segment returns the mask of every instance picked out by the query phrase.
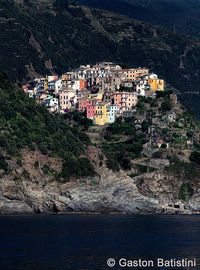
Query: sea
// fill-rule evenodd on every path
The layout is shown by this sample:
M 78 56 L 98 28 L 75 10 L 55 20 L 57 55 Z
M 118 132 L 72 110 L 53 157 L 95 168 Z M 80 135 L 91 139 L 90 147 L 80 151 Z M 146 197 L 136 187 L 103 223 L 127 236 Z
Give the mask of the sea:
M 67 269 L 76 270 L 129 269 L 178 269 L 200 269 L 200 216 L 196 215 L 192 216 L 177 216 L 153 215 L 145 216 L 117 215 L 40 215 L 0 216 L 0 270 L 63 270 Z M 196 266 L 181 266 L 169 267 L 165 265 L 157 265 L 157 259 L 162 259 L 164 263 L 172 260 L 181 261 L 185 260 L 196 261 Z M 153 261 L 155 264 L 152 266 L 147 263 Z

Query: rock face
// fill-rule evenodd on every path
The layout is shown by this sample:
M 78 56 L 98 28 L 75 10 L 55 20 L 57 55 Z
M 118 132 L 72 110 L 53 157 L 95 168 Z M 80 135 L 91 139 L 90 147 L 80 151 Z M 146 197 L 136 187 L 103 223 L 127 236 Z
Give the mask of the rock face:
M 199 215 L 200 211 L 200 193 L 198 192 L 188 203 L 188 208 L 194 213 L 198 213 Z
M 158 201 L 155 199 L 148 198 L 140 194 L 132 179 L 128 177 L 125 173 L 121 172 L 116 175 L 104 168 L 102 175 L 99 177 L 87 179 L 81 179 L 71 182 L 65 184 L 61 184 L 55 181 L 47 182 L 47 179 L 43 178 L 34 181 L 32 179 L 28 181 L 22 178 L 15 181 L 6 177 L 1 178 L 0 193 L 0 213 L 17 212 L 22 212 L 26 213 L 35 212 L 35 213 L 54 212 L 114 212 L 112 211 L 131 213 L 152 213 L 159 210 L 157 208 Z
M 33 213 L 33 209 L 29 206 L 28 206 L 26 202 L 22 201 L 21 201 L 6 199 L 3 197 L 1 197 L 0 200 L 0 213 L 4 214 L 15 213 Z
M 114 173 L 108 169 L 104 164 L 101 167 L 97 166 L 97 170 L 98 176 L 92 178 L 78 179 L 71 179 L 66 183 L 61 183 L 52 176 L 44 174 L 41 168 L 41 164 L 47 164 L 56 171 L 60 169 L 60 160 L 53 158 L 44 156 L 37 152 L 24 151 L 23 156 L 22 165 L 16 167 L 16 161 L 11 160 L 9 165 L 12 167 L 12 173 L 8 175 L 2 173 L 0 177 L 0 213 L 38 213 L 92 212 L 99 212 L 103 213 L 116 212 L 132 213 L 136 214 L 163 213 L 163 212 L 172 213 L 179 211 L 179 213 L 185 213 L 184 205 L 182 209 L 177 209 L 173 206 L 170 207 L 166 202 L 168 198 L 171 202 L 175 203 L 176 188 L 173 185 L 173 179 L 161 172 L 156 172 L 142 175 L 133 179 L 122 171 Z M 191 209 L 198 210 L 198 207 L 195 208 L 195 202 L 192 207 L 188 205 L 187 212 Z M 38 166 L 34 166 L 36 159 L 38 162 Z M 197 201 L 196 205 L 200 205 Z
M 158 200 L 153 198 L 147 197 L 140 194 L 136 185 L 133 180 L 124 172 L 114 173 L 107 169 L 105 165 L 101 167 L 97 166 L 97 176 L 93 178 L 79 179 L 71 179 L 66 183 L 61 183 L 55 180 L 53 176 L 42 173 L 42 164 L 47 164 L 56 171 L 60 171 L 60 160 L 58 159 L 44 156 L 38 152 L 23 151 L 23 158 L 21 166 L 17 166 L 15 160 L 10 160 L 9 165 L 13 172 L 9 174 L 1 174 L 0 191 L 0 213 L 32 213 L 63 212 L 114 212 L 112 211 L 131 213 L 151 213 L 159 211 Z M 97 155 L 94 155 L 94 160 Z

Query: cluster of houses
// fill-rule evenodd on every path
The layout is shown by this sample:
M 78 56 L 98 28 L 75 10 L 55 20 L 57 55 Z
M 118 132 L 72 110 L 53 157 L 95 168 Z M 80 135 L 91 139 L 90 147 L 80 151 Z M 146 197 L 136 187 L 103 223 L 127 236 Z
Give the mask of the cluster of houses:
M 120 66 L 111 62 L 102 62 L 95 65 L 83 65 L 78 68 L 64 74 L 60 78 L 56 75 L 50 76 L 43 78 L 37 78 L 33 81 L 23 84 L 23 90 L 28 94 L 30 98 L 34 98 L 37 102 L 46 106 L 50 112 L 67 113 L 71 111 L 77 110 L 84 113 L 86 117 L 94 121 L 94 124 L 99 125 L 103 125 L 115 122 L 117 116 L 130 116 L 134 111 L 138 101 L 138 96 L 154 96 L 156 91 L 164 91 L 165 84 L 164 80 L 158 78 L 156 74 L 151 74 L 148 68 L 138 68 L 124 69 Z

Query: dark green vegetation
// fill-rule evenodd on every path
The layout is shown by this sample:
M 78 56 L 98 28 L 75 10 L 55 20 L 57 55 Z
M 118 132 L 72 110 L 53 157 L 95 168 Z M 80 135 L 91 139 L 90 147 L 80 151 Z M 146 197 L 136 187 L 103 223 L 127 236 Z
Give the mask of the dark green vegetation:
M 64 179 L 68 178 L 71 176 L 89 177 L 95 175 L 94 169 L 92 165 L 88 159 L 86 158 L 80 158 L 76 159 L 69 159 L 64 162 L 62 171 L 62 175 Z
M 200 37 L 200 1 L 198 0 L 140 0 L 76 0 L 80 3 L 91 7 L 103 9 L 118 12 L 123 14 L 131 18 L 140 20 L 148 22 L 152 24 L 164 26 L 170 30 L 180 32 L 192 36 L 196 37 Z
M 125 64 L 128 66 L 147 66 L 181 91 L 200 91 L 200 77 L 200 43 L 183 36 L 169 32 L 163 29 L 154 27 L 113 13 L 90 9 L 73 4 L 66 5 L 58 1 L 56 5 L 54 0 L 42 1 L 31 1 L 26 0 L 23 5 L 14 3 L 13 0 L 2 0 L 0 3 L 0 38 L 1 42 L 0 61 L 0 69 L 7 73 L 14 80 L 21 80 L 28 77 L 33 77 L 38 74 L 46 74 L 55 72 L 60 73 L 80 64 L 93 63 L 100 61 L 111 61 Z M 198 112 L 199 96 L 192 98 L 187 98 L 187 104 L 194 108 Z
M 166 168 L 167 172 L 172 173 L 175 175 L 181 176 L 181 179 L 186 182 L 194 181 L 196 177 L 199 177 L 200 173 L 199 168 L 195 165 L 197 164 L 181 161 L 178 158 L 174 157 L 171 159 L 171 163 L 170 166 Z
M 8 173 L 9 169 L 9 166 L 4 156 L 0 154 L 0 170 L 2 170 L 6 173 Z
M 11 156 L 15 156 L 20 155 L 20 151 L 25 148 L 29 148 L 31 150 L 39 150 L 42 154 L 52 156 L 61 157 L 64 161 L 63 177 L 75 175 L 79 176 L 94 175 L 94 169 L 87 158 L 78 159 L 80 155 L 85 155 L 86 146 L 90 144 L 89 138 L 76 127 L 70 126 L 67 120 L 61 115 L 51 115 L 44 106 L 36 105 L 34 101 L 29 99 L 20 89 L 14 87 L 7 81 L 3 75 L 0 75 L 0 150 L 2 150 Z M 76 170 L 71 173 L 71 170 L 67 174 L 65 163 L 72 158 L 76 164 Z M 0 169 L 4 169 L 4 171 L 8 171 L 7 164 L 2 155 L 0 157 Z M 48 173 L 49 169 L 45 167 L 43 172 Z
M 180 189 L 179 195 L 179 199 L 183 200 L 184 201 L 188 201 L 193 196 L 194 192 L 192 186 L 191 188 L 191 183 L 186 183 L 182 184 L 182 185 Z
M 79 111 L 73 111 L 75 112 L 70 112 L 64 115 L 64 118 L 68 120 L 68 122 L 72 124 L 74 127 L 74 128 L 78 127 L 76 128 L 80 129 L 84 131 L 87 131 L 89 127 L 93 126 L 93 121 L 87 118 L 86 119 L 85 113 L 77 112 Z
M 173 173 L 173 175 L 180 178 L 182 182 L 179 193 L 179 199 L 184 200 L 182 201 L 187 201 L 191 198 L 194 193 L 195 187 L 199 184 L 200 170 L 199 166 L 197 166 L 196 161 L 191 163 L 181 161 L 175 157 L 171 158 L 171 162 L 170 166 L 165 169 L 169 173 Z
M 190 157 L 190 161 L 196 163 L 200 165 L 200 152 L 195 151 L 191 153 Z
M 114 171 L 118 171 L 120 168 L 124 170 L 130 170 L 132 166 L 131 164 L 131 160 L 140 157 L 143 149 L 143 144 L 147 142 L 147 130 L 141 130 L 137 133 L 134 123 L 134 118 L 123 122 L 120 117 L 115 123 L 110 125 L 106 130 L 104 134 L 104 138 L 105 140 L 102 147 L 107 158 L 107 166 Z

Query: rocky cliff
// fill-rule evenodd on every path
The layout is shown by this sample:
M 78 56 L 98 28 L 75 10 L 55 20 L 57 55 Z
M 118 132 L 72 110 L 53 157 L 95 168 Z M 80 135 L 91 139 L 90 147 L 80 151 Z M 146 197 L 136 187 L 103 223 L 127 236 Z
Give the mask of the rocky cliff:
M 114 173 L 105 167 L 97 167 L 98 176 L 94 177 L 75 179 L 71 178 L 69 182 L 63 184 L 55 180 L 54 177 L 44 174 L 40 168 L 45 164 L 52 167 L 59 169 L 61 160 L 53 158 L 48 158 L 38 152 L 33 152 L 24 150 L 23 155 L 22 162 L 19 167 L 14 159 L 9 161 L 11 171 L 10 175 L 1 174 L 0 195 L 0 213 L 21 212 L 29 213 L 64 212 L 107 212 L 118 211 L 135 213 L 142 212 L 153 212 L 157 206 L 157 200 L 146 197 L 140 194 L 135 183 L 124 172 Z M 33 168 L 36 161 L 40 164 L 38 168 Z
M 116 212 L 140 214 L 167 213 L 189 213 L 200 211 L 200 206 L 198 194 L 187 203 L 182 203 L 177 199 L 181 180 L 167 174 L 162 171 L 150 173 L 146 173 L 134 178 L 129 177 L 126 172 L 122 171 L 115 173 L 108 169 L 105 165 L 96 167 L 98 173 L 96 177 L 78 178 L 80 179 L 71 178 L 67 183 L 61 183 L 51 176 L 45 174 L 40 168 L 45 164 L 49 166 L 54 166 L 54 169 L 59 169 L 61 160 L 53 158 L 48 158 L 40 153 L 23 150 L 22 164 L 18 165 L 15 159 L 10 159 L 9 164 L 11 171 L 10 175 L 5 174 L 1 170 L 0 197 L 0 213 L 57 213 L 80 212 L 96 212 L 103 213 Z M 37 160 L 40 164 L 38 168 L 34 168 L 34 164 Z M 98 149 L 93 148 L 94 152 Z M 98 162 L 97 157 L 94 161 Z

